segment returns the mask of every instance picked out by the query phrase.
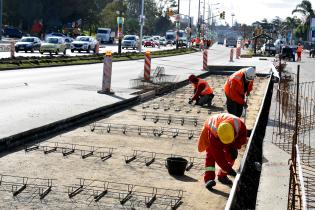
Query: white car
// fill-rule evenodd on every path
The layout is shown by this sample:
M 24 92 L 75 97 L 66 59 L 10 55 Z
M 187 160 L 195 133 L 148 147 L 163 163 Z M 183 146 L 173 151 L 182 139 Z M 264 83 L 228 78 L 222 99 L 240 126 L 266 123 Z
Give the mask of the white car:
M 80 53 L 82 51 L 86 51 L 88 53 L 92 50 L 93 50 L 95 54 L 96 50 L 97 41 L 93 38 L 89 36 L 78 36 L 71 44 L 71 52 L 78 51 Z
M 130 48 L 137 49 L 139 45 L 139 37 L 135 35 L 127 35 L 125 36 L 124 37 L 122 43 L 122 49 L 126 48 L 126 49 Z
M 167 45 L 167 41 L 165 37 L 161 37 L 159 40 L 159 44 L 163 46 L 166 46 Z

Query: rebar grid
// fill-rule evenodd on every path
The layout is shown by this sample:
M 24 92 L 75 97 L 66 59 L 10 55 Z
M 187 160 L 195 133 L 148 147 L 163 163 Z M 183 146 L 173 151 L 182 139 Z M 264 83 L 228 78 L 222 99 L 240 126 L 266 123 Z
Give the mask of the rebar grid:
M 142 115 L 143 120 L 151 119 L 154 123 L 161 122 L 167 123 L 168 125 L 172 124 L 170 123 L 179 124 L 183 126 L 185 124 L 196 126 L 203 123 L 204 122 L 200 120 L 198 116 L 189 116 L 191 117 L 185 116 L 159 113 L 157 112 L 143 112 Z
M 42 200 L 56 187 L 53 184 L 54 179 L 36 178 L 29 177 L 23 176 L 16 176 L 0 174 L 0 191 L 7 192 L 11 192 L 13 197 L 23 201 L 30 202 L 35 199 Z
M 79 202 L 87 202 L 91 206 L 96 204 L 99 205 L 102 201 L 106 203 L 112 202 L 114 203 L 118 203 L 123 206 L 131 206 L 144 207 L 149 208 L 154 205 L 157 206 L 168 206 L 172 209 L 176 209 L 182 204 L 182 200 L 184 191 L 164 188 L 160 188 L 140 185 L 136 185 L 127 183 L 121 183 L 108 181 L 88 179 L 82 178 L 78 178 L 78 183 L 67 187 L 67 192 L 68 196 L 74 203 Z
M 156 126 L 142 126 L 136 125 L 122 124 L 104 123 L 98 122 L 94 123 L 90 125 L 90 130 L 93 132 L 99 132 L 100 134 L 111 133 L 116 133 L 126 135 L 130 134 L 132 135 L 136 135 L 140 136 L 144 134 L 145 135 L 156 137 L 163 137 L 170 138 L 168 137 L 177 138 L 182 138 L 186 137 L 189 141 L 190 140 L 198 135 L 199 131 L 197 130 L 178 128 L 172 128 Z
M 153 152 L 149 151 L 137 150 L 133 150 L 132 154 L 128 155 L 124 155 L 125 159 L 125 163 L 128 164 L 132 162 L 144 163 L 144 165 L 148 167 L 155 163 L 155 165 L 157 165 L 160 167 L 166 167 L 167 163 L 166 164 L 166 159 L 169 157 L 180 157 L 184 158 L 188 160 L 188 165 L 187 163 L 186 171 L 190 171 L 192 169 L 200 171 L 204 171 L 204 160 L 205 159 L 196 157 L 179 155 L 177 154 L 172 154 Z
M 25 152 L 28 152 L 37 150 L 41 151 L 46 155 L 52 153 L 60 153 L 65 157 L 71 155 L 78 155 L 83 159 L 85 159 L 89 157 L 97 157 L 104 161 L 112 157 L 113 153 L 113 151 L 117 148 L 107 147 L 102 147 L 91 145 L 72 144 L 56 142 L 46 142 L 42 143 L 38 143 L 34 145 L 28 146 L 30 145 L 25 145 Z

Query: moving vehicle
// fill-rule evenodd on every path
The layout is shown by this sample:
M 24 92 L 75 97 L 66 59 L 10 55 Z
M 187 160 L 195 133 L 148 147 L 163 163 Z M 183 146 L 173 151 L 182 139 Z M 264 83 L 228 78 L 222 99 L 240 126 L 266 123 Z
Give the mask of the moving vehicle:
M 66 45 L 63 38 L 61 37 L 48 37 L 45 43 L 42 43 L 40 49 L 40 53 L 43 54 L 45 52 L 49 52 L 50 54 L 55 53 L 56 55 L 60 53 L 58 52 L 62 52 L 65 56 L 66 54 Z
M 262 54 L 266 55 L 267 54 L 275 55 L 276 53 L 276 46 L 275 48 L 274 44 L 270 43 L 265 43 L 261 48 L 261 50 Z
M 233 47 L 237 47 L 237 38 L 233 36 L 228 36 L 226 39 L 226 47 L 233 46 Z
M 122 41 L 122 49 L 126 48 L 126 49 L 130 48 L 137 49 L 139 45 L 139 37 L 135 35 L 128 35 L 124 36 L 124 37 Z
M 143 36 L 142 41 L 142 45 L 144 45 L 144 42 L 151 39 L 151 36 Z
M 115 36 L 113 33 L 115 32 L 112 32 L 110 28 L 98 28 L 97 31 L 96 36 L 96 40 L 100 42 L 101 43 L 113 43 L 114 39 L 114 35 Z
M 89 36 L 78 36 L 71 44 L 71 52 L 78 51 L 80 53 L 81 51 L 85 51 L 89 54 L 91 50 L 93 50 L 95 54 L 96 50 L 97 41 L 93 38 Z
M 15 45 L 15 50 L 16 52 L 23 51 L 27 52 L 28 51 L 34 52 L 34 50 L 38 50 L 39 52 L 41 44 L 41 40 L 39 38 L 35 37 L 22 37 L 22 39 L 18 41 Z
M 159 41 L 159 44 L 163 46 L 166 46 L 167 44 L 166 38 L 165 37 L 161 37 Z
M 224 45 L 225 38 L 224 34 L 219 34 L 218 37 L 218 42 L 217 43 L 221 45 Z
M 3 32 L 3 36 L 11 38 L 22 38 L 23 35 L 22 31 L 17 28 L 10 26 L 6 26 L 8 27 L 4 27 Z
M 291 47 L 287 45 L 285 45 L 281 50 L 281 51 L 280 55 L 279 55 L 281 59 L 285 59 L 289 61 L 291 61 L 291 59 L 294 63 L 295 59 L 295 48 Z
M 147 46 L 154 47 L 156 46 L 156 44 L 153 38 L 151 38 L 144 41 L 144 47 L 149 47 Z
M 176 43 L 176 32 L 171 30 L 170 30 L 166 32 L 166 36 L 165 36 L 167 43 L 168 44 L 172 44 L 172 45 Z

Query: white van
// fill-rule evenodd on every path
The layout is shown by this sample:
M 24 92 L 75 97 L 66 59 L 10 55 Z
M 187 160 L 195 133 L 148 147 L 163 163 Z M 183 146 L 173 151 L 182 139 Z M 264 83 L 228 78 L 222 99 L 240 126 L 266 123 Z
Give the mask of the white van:
M 114 37 L 113 35 L 112 37 L 112 32 L 110 28 L 98 28 L 97 30 L 96 39 L 101 43 L 113 43 Z

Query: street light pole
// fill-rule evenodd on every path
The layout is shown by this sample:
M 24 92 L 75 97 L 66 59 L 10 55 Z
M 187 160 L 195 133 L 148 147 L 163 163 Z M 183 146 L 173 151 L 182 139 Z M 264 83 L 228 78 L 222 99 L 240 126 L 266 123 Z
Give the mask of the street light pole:
M 0 0 L 0 42 L 2 39 L 2 23 L 3 9 L 3 0 Z
M 199 0 L 198 7 L 198 19 L 197 23 L 198 29 L 198 33 L 197 37 L 200 38 L 200 0 Z
M 233 20 L 233 19 L 235 15 L 233 12 L 231 16 L 232 16 L 232 26 L 231 26 L 233 29 L 233 23 L 234 25 Z
M 189 34 L 189 41 L 191 41 L 191 34 L 192 28 L 191 30 L 192 25 L 191 21 L 192 23 L 191 19 L 190 12 L 191 7 L 190 9 L 191 5 L 191 0 L 189 0 L 189 29 L 190 27 Z
M 139 49 L 140 54 L 142 50 L 142 42 L 143 30 L 144 20 L 143 16 L 144 10 L 144 0 L 142 0 L 141 5 L 141 9 L 140 24 L 140 38 Z
M 178 49 L 179 45 L 179 39 L 178 41 L 179 37 L 179 26 L 176 26 L 177 30 L 176 35 L 176 49 Z M 180 15 L 180 0 L 178 0 L 178 15 Z

